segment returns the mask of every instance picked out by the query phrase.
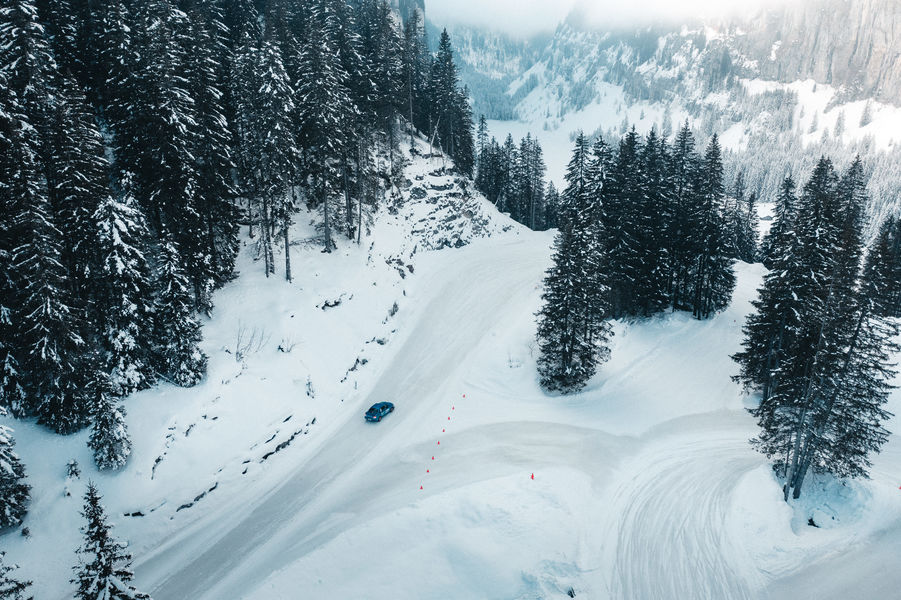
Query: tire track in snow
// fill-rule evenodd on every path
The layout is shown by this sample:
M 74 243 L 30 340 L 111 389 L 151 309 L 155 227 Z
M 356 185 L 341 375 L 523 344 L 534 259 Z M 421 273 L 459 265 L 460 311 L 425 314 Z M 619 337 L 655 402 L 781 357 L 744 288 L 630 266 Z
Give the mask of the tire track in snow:
M 604 563 L 613 565 L 611 597 L 633 599 L 721 599 L 740 600 L 754 597 L 753 585 L 741 571 L 750 559 L 738 540 L 731 538 L 727 523 L 735 487 L 741 478 L 760 464 L 760 459 L 748 447 L 743 428 L 732 435 L 721 430 L 711 437 L 705 427 L 692 427 L 690 431 L 658 440 L 623 465 L 623 479 L 611 489 L 610 529 L 616 530 L 614 553 Z

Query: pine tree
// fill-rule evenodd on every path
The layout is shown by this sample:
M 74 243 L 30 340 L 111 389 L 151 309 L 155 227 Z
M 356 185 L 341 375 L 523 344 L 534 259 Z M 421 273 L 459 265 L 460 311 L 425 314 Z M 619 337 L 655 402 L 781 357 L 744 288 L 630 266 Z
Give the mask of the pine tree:
M 15 442 L 10 428 L 0 425 L 0 529 L 20 525 L 27 511 L 30 494 L 30 487 L 25 482 L 25 473 L 23 465 L 14 450 Z M 5 416 L 6 412 L 4 408 L 0 406 L 0 416 Z M 4 574 L 0 568 L 0 583 Z M 0 584 L 0 591 L 2 591 L 2 584 Z
M 542 227 L 542 230 L 554 229 L 558 227 L 559 200 L 559 193 L 552 182 L 548 182 L 547 189 L 545 193 L 546 202 L 545 203 L 545 221 Z
M 255 224 L 258 219 L 254 218 L 251 204 L 256 202 L 259 197 L 254 170 L 256 158 L 254 151 L 255 129 L 255 109 L 254 102 L 259 83 L 256 70 L 261 34 L 259 23 L 259 16 L 252 0 L 238 0 L 230 4 L 229 18 L 231 38 L 231 61 L 228 86 L 230 104 L 229 108 L 233 116 L 237 193 L 247 202 L 248 234 L 252 239 L 255 235 Z
M 260 196 L 260 205 L 258 210 L 261 250 L 264 257 L 267 275 L 274 272 L 272 232 L 277 230 L 281 233 L 284 243 L 286 280 L 291 281 L 290 246 L 288 232 L 294 208 L 288 193 L 293 171 L 296 167 L 298 153 L 289 117 L 294 113 L 293 92 L 283 65 L 279 49 L 269 38 L 261 44 L 257 61 L 257 71 L 260 83 L 255 100 L 255 119 L 253 125 L 253 152 L 255 159 L 256 189 Z
M 150 271 L 145 254 L 145 247 L 149 235 L 142 215 L 131 194 L 131 176 L 127 173 L 122 183 L 123 196 L 121 201 L 107 196 L 94 214 L 96 242 L 93 246 L 99 258 L 98 269 L 92 280 L 96 296 L 96 319 L 101 346 L 106 354 L 102 361 L 110 375 L 115 393 L 125 395 L 147 387 L 155 381 L 149 351 L 152 346 L 152 316 Z
M 617 317 L 633 314 L 636 308 L 636 285 L 640 275 L 637 270 L 641 268 L 640 233 L 641 208 L 645 202 L 644 191 L 641 184 L 640 145 L 639 136 L 633 128 L 621 141 L 607 181 L 607 192 L 604 196 L 604 215 L 607 238 L 612 314 Z
M 123 600 L 150 599 L 147 595 L 137 591 L 130 583 L 133 578 L 131 567 L 131 556 L 127 551 L 127 545 L 113 538 L 111 534 L 112 527 L 108 523 L 98 490 L 93 483 L 89 483 L 82 514 L 88 524 L 82 528 L 85 543 L 78 549 L 79 563 L 74 569 L 76 576 L 70 581 L 79 587 L 74 596 L 80 600 Z
M 775 204 L 775 210 L 774 219 L 769 231 L 762 241 L 760 252 L 763 264 L 769 268 L 773 268 L 774 262 L 779 254 L 787 250 L 790 244 L 789 236 L 794 222 L 797 199 L 795 195 L 796 184 L 790 176 L 784 179 L 780 187 L 780 192 Z
M 16 245 L 10 249 L 9 267 L 15 287 L 16 305 L 9 307 L 14 313 L 5 317 L 14 326 L 15 354 L 23 375 L 17 381 L 25 387 L 26 397 L 22 412 L 37 415 L 40 422 L 61 433 L 72 433 L 87 423 L 87 412 L 80 389 L 77 361 L 84 342 L 79 333 L 82 329 L 80 314 L 74 307 L 65 282 L 66 274 L 61 262 L 60 241 L 61 234 L 53 224 L 46 179 L 39 170 L 38 155 L 38 135 L 21 114 L 7 112 L 4 136 L 11 146 L 5 169 L 7 192 L 13 204 L 12 222 L 14 226 Z M 7 368 L 16 367 L 7 361 Z
M 17 97 L 21 112 L 32 126 L 42 129 L 48 117 L 47 113 L 53 102 L 52 86 L 57 67 L 45 35 L 44 27 L 39 22 L 37 8 L 32 0 L 7 0 L 0 5 L 0 39 L 4 40 L 0 48 L 0 70 L 11 93 Z
M 640 158 L 639 204 L 634 213 L 635 220 L 633 234 L 637 242 L 635 249 L 636 253 L 631 259 L 631 271 L 635 274 L 634 285 L 633 312 L 640 316 L 649 316 L 665 309 L 669 303 L 667 287 L 669 264 L 664 237 L 664 223 L 672 217 L 672 188 L 668 168 L 668 151 L 664 141 L 657 136 L 656 130 L 652 129 L 643 146 Z
M 159 294 L 156 299 L 155 316 L 155 346 L 157 370 L 175 384 L 184 387 L 191 387 L 201 380 L 206 370 L 207 356 L 198 348 L 201 337 L 200 325 L 195 318 L 189 283 L 182 270 L 181 257 L 174 241 L 164 242 L 160 250 L 159 265 L 156 277 Z
M 869 284 L 868 291 L 874 304 L 874 313 L 880 316 L 889 317 L 896 317 L 901 316 L 901 222 L 895 215 L 891 215 L 884 220 L 868 255 L 864 278 Z
M 429 62 L 427 46 L 425 39 L 423 18 L 418 8 L 414 8 L 404 23 L 403 62 L 404 71 L 403 75 L 406 98 L 405 105 L 406 109 L 405 113 L 410 123 L 410 139 L 411 147 L 415 146 L 413 137 L 415 129 L 428 133 L 428 103 L 426 97 L 428 85 L 428 66 Z
M 226 31 L 220 7 L 214 0 L 192 0 L 188 9 L 189 22 L 187 79 L 196 110 L 197 144 L 194 154 L 196 161 L 198 210 L 203 226 L 205 253 L 208 257 L 214 286 L 218 287 L 231 279 L 239 246 L 238 233 L 240 212 L 235 204 L 236 193 L 231 176 L 234 165 L 232 154 L 233 133 L 226 114 L 225 92 L 230 55 L 226 43 Z
M 94 396 L 93 416 L 94 422 L 88 444 L 93 452 L 96 465 L 101 470 L 111 469 L 115 470 L 120 468 L 126 463 L 132 448 L 125 421 L 125 409 L 117 404 L 113 397 L 113 384 L 102 371 L 96 371 L 91 386 Z
M 123 0 L 105 0 L 98 9 L 97 19 L 99 26 L 91 42 L 96 63 L 87 75 L 93 100 L 101 110 L 106 122 L 112 127 L 114 135 L 119 138 L 114 146 L 125 147 L 127 133 L 124 129 L 130 121 L 128 91 L 133 81 L 130 69 L 137 63 L 134 56 L 132 15 L 128 10 Z
M 0 552 L 0 600 L 26 600 L 26 597 L 27 589 L 32 585 L 32 581 L 19 580 L 10 575 L 18 569 L 18 565 L 12 564 L 13 565 L 4 564 L 5 552 Z M 27 600 L 34 600 L 29 596 Z
M 102 201 L 109 193 L 109 166 L 105 157 L 104 143 L 94 115 L 76 81 L 70 77 L 62 77 L 57 102 L 52 119 L 53 130 L 50 136 L 48 179 L 49 197 L 57 227 L 61 233 L 61 260 L 67 272 L 67 286 L 74 297 L 87 301 L 90 294 L 91 279 L 98 267 L 95 245 L 94 214 Z
M 543 306 L 538 315 L 538 342 L 541 353 L 537 363 L 542 386 L 549 391 L 575 392 L 583 388 L 596 371 L 597 365 L 610 357 L 607 342 L 611 334 L 609 326 L 604 320 L 608 314 L 607 289 L 605 281 L 605 249 L 603 245 L 603 227 L 598 199 L 592 196 L 588 182 L 589 146 L 584 134 L 580 134 L 566 174 L 567 187 L 561 198 L 560 231 L 555 241 L 553 263 L 544 281 Z
M 705 319 L 726 307 L 731 300 L 733 290 L 735 286 L 735 276 L 725 240 L 723 210 L 724 191 L 722 159 L 717 137 L 714 135 L 706 151 L 700 172 L 699 193 L 702 200 L 701 226 L 699 230 L 697 266 L 694 276 L 693 299 L 693 314 L 700 319 Z
M 773 268 L 764 283 L 756 313 L 749 318 L 743 352 L 734 357 L 743 369 L 738 379 L 751 389 L 762 390 L 762 402 L 753 412 L 762 430 L 753 444 L 774 461 L 774 468 L 783 479 L 785 499 L 799 497 L 807 472 L 811 469 L 841 477 L 865 476 L 869 466 L 868 455 L 878 450 L 888 438 L 882 423 L 889 417 L 884 408 L 894 370 L 887 359 L 896 349 L 897 324 L 879 316 L 876 290 L 882 283 L 872 267 L 864 270 L 863 286 L 859 282 L 862 247 L 862 216 L 867 200 L 860 161 L 856 161 L 840 181 L 830 161 L 821 159 L 804 189 L 792 225 L 773 236 Z M 787 206 L 793 185 L 788 179 L 782 187 Z
M 669 168 L 672 185 L 671 206 L 671 216 L 666 225 L 667 254 L 670 262 L 667 289 L 674 310 L 691 310 L 690 288 L 696 265 L 697 245 L 698 239 L 695 234 L 700 227 L 701 207 L 698 191 L 699 175 L 699 159 L 696 154 L 694 138 L 687 121 L 679 132 L 672 148 Z
M 346 169 L 342 170 L 350 141 L 345 126 L 356 121 L 357 108 L 351 97 L 352 92 L 347 83 L 351 78 L 341 59 L 343 55 L 356 56 L 352 43 L 344 54 L 336 54 L 335 49 L 341 48 L 342 28 L 339 17 L 330 0 L 317 0 L 313 7 L 313 21 L 310 26 L 300 63 L 301 69 L 297 92 L 299 121 L 302 125 L 300 133 L 301 146 L 307 151 L 307 174 L 311 182 L 311 195 L 314 207 L 318 207 L 322 213 L 323 250 L 328 254 L 336 247 L 332 235 L 341 219 L 340 206 L 333 202 L 333 195 L 343 187 L 347 192 Z M 357 58 L 348 58 L 345 62 L 356 66 Z
M 20 177 L 22 165 L 18 157 L 19 133 L 24 117 L 14 95 L 10 93 L 4 73 L 0 72 L 0 407 L 7 407 L 15 416 L 26 413 L 25 396 L 20 373 L 21 344 L 17 338 L 18 308 L 22 301 L 22 287 L 12 259 L 18 240 L 22 234 L 18 217 L 21 212 L 21 196 L 15 182 Z

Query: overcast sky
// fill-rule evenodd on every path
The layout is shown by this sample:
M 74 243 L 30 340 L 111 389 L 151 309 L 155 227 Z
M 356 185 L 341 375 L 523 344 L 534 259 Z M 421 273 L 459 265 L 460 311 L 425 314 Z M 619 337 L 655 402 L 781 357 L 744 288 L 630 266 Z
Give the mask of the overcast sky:
M 689 17 L 715 17 L 739 10 L 748 10 L 766 4 L 784 4 L 793 0 L 426 0 L 426 13 L 429 19 L 438 26 L 455 24 L 478 25 L 517 35 L 528 35 L 553 30 L 566 16 L 577 2 L 586 9 L 592 21 L 601 26 L 616 26 L 648 23 L 652 21 L 681 19 Z

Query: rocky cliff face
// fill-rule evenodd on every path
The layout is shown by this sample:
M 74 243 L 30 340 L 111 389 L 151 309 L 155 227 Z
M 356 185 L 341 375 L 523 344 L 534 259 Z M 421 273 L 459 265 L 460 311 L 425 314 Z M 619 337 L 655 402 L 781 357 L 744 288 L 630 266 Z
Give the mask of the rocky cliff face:
M 556 87 L 563 111 L 577 109 L 592 100 L 592 80 L 605 80 L 622 86 L 636 99 L 649 99 L 689 93 L 701 86 L 706 92 L 731 85 L 736 77 L 791 82 L 810 79 L 838 88 L 840 101 L 871 98 L 901 107 L 901 0 L 804 0 L 744 17 L 705 23 L 696 22 L 604 32 L 574 14 L 558 27 L 552 38 L 516 42 L 487 31 L 457 28 L 452 33 L 465 80 L 471 86 L 478 108 L 499 118 L 508 118 L 499 113 L 517 114 L 520 98 L 500 95 L 497 90 L 522 89 L 514 82 L 530 69 L 539 76 L 537 83 Z
M 757 62 L 760 77 L 786 82 L 809 78 L 844 89 L 851 97 L 872 97 L 893 104 L 901 104 L 901 0 L 809 0 L 802 3 L 768 11 L 747 23 L 733 23 L 732 31 L 744 31 L 748 33 L 731 36 L 735 50 Z

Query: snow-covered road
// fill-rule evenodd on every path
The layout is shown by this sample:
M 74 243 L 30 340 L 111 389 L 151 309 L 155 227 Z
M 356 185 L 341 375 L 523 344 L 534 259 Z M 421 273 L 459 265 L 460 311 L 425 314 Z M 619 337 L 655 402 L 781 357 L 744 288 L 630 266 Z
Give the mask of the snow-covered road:
M 137 566 L 141 579 L 157 600 L 192 598 L 239 598 L 266 576 L 361 519 L 372 519 L 381 511 L 412 500 L 422 465 L 432 445 L 421 439 L 425 426 L 432 433 L 458 391 L 448 384 L 474 344 L 503 317 L 509 306 L 518 306 L 540 280 L 546 264 L 547 247 L 516 241 L 458 253 L 458 260 L 443 262 L 448 270 L 432 275 L 440 287 L 427 289 L 431 299 L 421 310 L 419 320 L 368 396 L 354 409 L 345 410 L 347 418 L 337 431 L 329 433 L 320 449 L 302 464 L 279 487 L 266 493 L 256 505 L 229 509 L 202 519 Z M 398 410 L 378 426 L 363 421 L 362 409 L 373 402 L 395 400 Z

